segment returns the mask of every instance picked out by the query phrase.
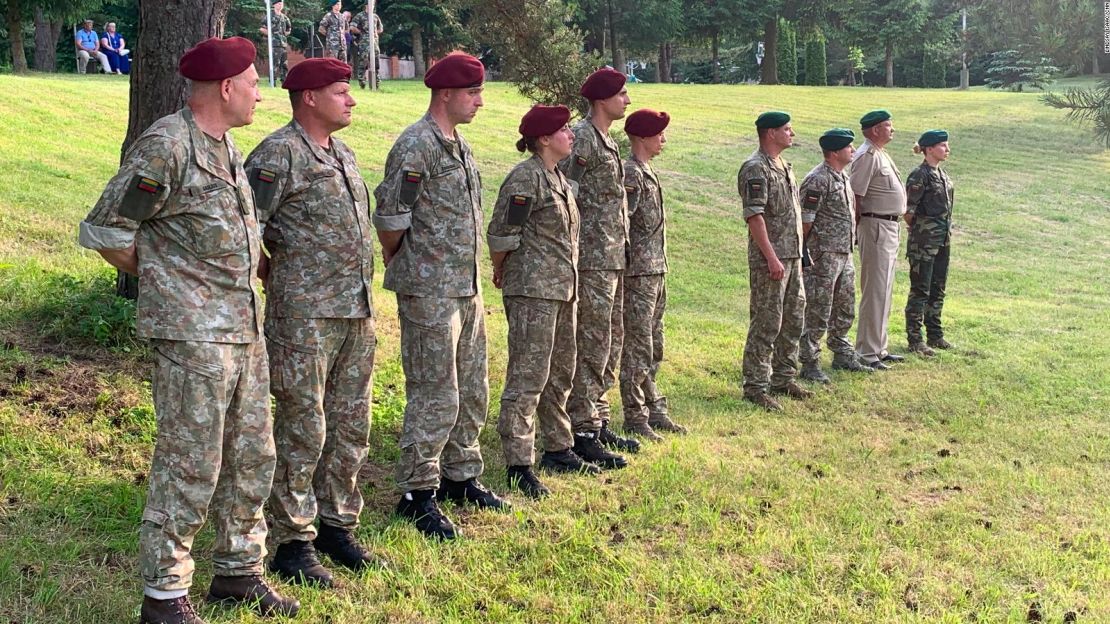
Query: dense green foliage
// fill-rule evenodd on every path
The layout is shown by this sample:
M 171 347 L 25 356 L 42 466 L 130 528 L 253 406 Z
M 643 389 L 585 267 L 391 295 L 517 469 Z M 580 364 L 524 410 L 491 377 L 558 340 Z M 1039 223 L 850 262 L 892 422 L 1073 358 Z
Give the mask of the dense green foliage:
M 796 32 L 791 22 L 780 18 L 779 23 L 777 52 L 778 74 L 779 83 L 785 85 L 796 85 L 798 81 L 798 61 Z
M 812 86 L 826 86 L 827 80 L 826 41 L 824 36 L 819 32 L 811 34 L 807 39 L 805 46 L 805 84 Z

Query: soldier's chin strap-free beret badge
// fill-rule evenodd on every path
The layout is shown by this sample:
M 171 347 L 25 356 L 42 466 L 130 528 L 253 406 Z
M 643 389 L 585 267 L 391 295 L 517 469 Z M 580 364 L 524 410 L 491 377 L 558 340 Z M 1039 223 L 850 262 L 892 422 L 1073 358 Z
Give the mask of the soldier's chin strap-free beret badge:
M 449 54 L 435 63 L 426 73 L 424 77 L 424 85 L 430 89 L 473 88 L 482 85 L 485 76 L 484 67 L 480 60 L 473 56 L 462 52 L 457 51 Z
M 551 106 L 536 104 L 522 118 L 518 130 L 523 137 L 539 137 L 551 135 L 558 131 L 566 125 L 570 117 L 570 110 L 564 105 Z
M 349 82 L 353 71 L 349 65 L 335 58 L 310 58 L 296 64 L 288 73 L 282 84 L 282 88 L 291 91 L 312 90 L 322 88 L 337 82 Z
M 819 139 L 819 144 L 823 150 L 834 151 L 840 150 L 852 143 L 855 137 L 854 133 L 851 130 L 843 128 L 836 128 L 826 131 Z
M 791 117 L 788 113 L 781 111 L 770 111 L 762 113 L 758 116 L 755 122 L 755 126 L 759 129 L 770 129 L 779 128 L 790 122 Z
M 669 124 L 670 118 L 668 113 L 645 108 L 634 112 L 626 118 L 624 129 L 627 134 L 643 138 L 653 137 L 663 132 Z
M 867 112 L 860 120 L 861 129 L 867 129 L 892 118 L 891 113 L 885 110 L 880 109 Z
M 221 80 L 235 76 L 246 70 L 253 62 L 256 56 L 256 47 L 250 40 L 240 37 L 232 37 L 225 39 L 213 37 L 201 42 L 184 53 L 179 61 L 179 73 L 185 78 L 200 82 Z
M 933 130 L 929 130 L 923 133 L 918 140 L 917 143 L 921 148 L 930 147 L 949 140 L 949 136 L 946 130 L 935 129 Z

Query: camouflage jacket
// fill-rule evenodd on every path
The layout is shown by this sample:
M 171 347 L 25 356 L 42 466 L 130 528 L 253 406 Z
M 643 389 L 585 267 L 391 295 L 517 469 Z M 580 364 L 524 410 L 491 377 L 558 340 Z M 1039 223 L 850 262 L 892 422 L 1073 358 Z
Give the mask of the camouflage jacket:
M 248 157 L 245 168 L 255 195 L 255 203 L 264 243 L 271 256 L 267 298 L 267 316 L 278 318 L 363 318 L 372 315 L 371 289 L 374 258 L 369 212 L 369 196 L 352 151 L 333 135 L 331 150 L 326 150 L 310 139 L 300 124 L 294 120 L 265 138 Z
M 275 47 L 287 47 L 287 37 L 291 32 L 291 21 L 289 17 L 283 13 L 281 14 L 271 11 L 270 22 L 272 29 L 272 42 Z M 261 27 L 266 28 L 267 24 L 264 18 Z
M 501 187 L 488 230 L 488 244 L 492 252 L 511 252 L 504 262 L 503 296 L 520 296 L 567 301 L 576 299 L 579 225 L 577 206 L 569 183 L 561 171 L 548 172 L 537 155 L 513 167 Z
M 823 161 L 807 174 L 801 185 L 799 192 L 802 199 L 801 212 L 802 222 L 813 224 L 806 241 L 810 250 L 837 253 L 851 253 L 854 247 L 855 230 L 854 195 L 848 176 L 844 173 L 836 171 Z
M 575 137 L 572 155 L 560 163 L 560 169 L 576 186 L 576 196 L 581 222 L 579 270 L 623 270 L 626 266 L 626 249 L 628 238 L 628 219 L 623 166 L 618 147 L 611 137 L 600 132 L 592 123 L 592 117 L 588 115 L 573 127 Z
M 370 51 L 370 46 L 371 42 L 374 38 L 372 37 L 373 31 L 371 24 L 376 24 L 381 23 L 376 16 L 371 20 L 366 10 L 362 10 L 355 14 L 350 23 L 350 28 L 357 28 L 361 33 L 355 36 L 355 44 L 359 52 L 364 54 Z
M 763 150 L 756 150 L 742 165 L 738 174 L 738 189 L 743 203 L 743 217 L 746 221 L 756 215 L 762 215 L 766 224 L 768 238 L 777 257 L 781 259 L 801 258 L 802 227 L 797 184 L 790 164 L 782 161 L 786 168 L 779 167 Z M 765 265 L 765 259 L 749 233 L 748 261 Z
M 325 39 L 325 46 L 329 49 L 346 49 L 346 37 L 347 25 L 345 19 L 341 13 L 336 13 L 332 11 L 328 11 L 320 21 L 319 28 L 324 31 Z
M 661 185 L 650 163 L 642 163 L 632 157 L 624 163 L 624 183 L 627 199 L 629 222 L 629 247 L 626 274 L 631 276 L 663 274 L 667 272 L 666 245 L 666 223 Z
M 484 220 L 481 202 L 481 180 L 471 148 L 461 134 L 456 132 L 457 140 L 449 140 L 427 113 L 423 118 L 403 131 L 388 154 L 382 182 L 375 188 L 376 210 L 373 217 L 374 226 L 381 231 L 405 231 L 400 247 L 386 269 L 384 287 L 400 294 L 428 297 L 465 297 L 479 294 L 479 273 L 480 233 Z
M 135 243 L 141 282 L 137 307 L 137 334 L 149 338 L 249 344 L 260 338 L 263 320 L 261 298 L 253 287 L 261 248 L 252 195 L 242 164 L 242 157 L 227 133 L 219 147 L 226 148 L 233 171 L 227 171 L 195 122 L 188 107 L 155 121 L 130 147 L 117 174 L 109 182 L 93 209 L 80 225 L 79 243 L 89 249 L 124 249 Z
M 924 162 L 908 176 L 906 184 L 907 209 L 915 214 L 908 239 L 907 254 L 909 258 L 924 258 L 935 255 L 941 247 L 950 244 L 951 222 L 954 199 L 954 189 L 950 179 L 942 169 L 932 167 Z

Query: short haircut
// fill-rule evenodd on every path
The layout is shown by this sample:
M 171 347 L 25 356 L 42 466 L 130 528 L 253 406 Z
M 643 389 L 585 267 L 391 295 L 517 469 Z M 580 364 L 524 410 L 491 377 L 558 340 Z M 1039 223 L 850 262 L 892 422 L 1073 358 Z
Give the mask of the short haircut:
M 290 89 L 289 94 L 289 98 L 291 106 L 295 111 L 302 102 L 302 95 L 303 91 L 301 90 L 294 91 Z

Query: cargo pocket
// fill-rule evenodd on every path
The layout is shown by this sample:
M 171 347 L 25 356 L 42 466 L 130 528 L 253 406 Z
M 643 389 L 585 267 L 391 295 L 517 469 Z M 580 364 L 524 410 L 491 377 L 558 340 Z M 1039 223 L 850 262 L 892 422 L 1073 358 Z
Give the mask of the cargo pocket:
M 431 325 L 426 319 L 417 320 L 399 311 L 402 322 L 401 350 L 403 369 L 407 380 L 416 383 L 426 383 L 447 382 L 455 365 L 449 325 Z M 426 301 L 418 305 L 428 305 Z
M 155 384 L 155 408 L 159 437 L 203 443 L 209 442 L 218 428 L 214 420 L 221 417 L 227 402 L 223 381 L 224 370 L 220 362 L 204 361 L 202 351 L 207 351 L 211 359 L 218 359 L 219 347 L 213 344 L 165 341 L 155 346 L 156 357 Z

